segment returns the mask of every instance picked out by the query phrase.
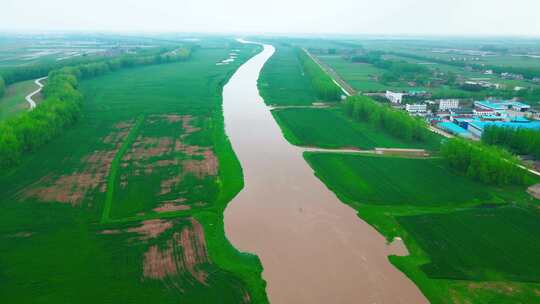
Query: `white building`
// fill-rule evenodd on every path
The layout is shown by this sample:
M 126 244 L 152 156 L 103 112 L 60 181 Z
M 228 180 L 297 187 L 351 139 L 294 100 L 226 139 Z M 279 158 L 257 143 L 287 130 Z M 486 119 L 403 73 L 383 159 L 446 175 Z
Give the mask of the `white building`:
M 389 91 L 386 91 L 385 97 L 392 103 L 397 104 L 401 104 L 402 102 L 403 96 L 406 94 L 402 93 L 398 93 Z
M 452 109 L 456 109 L 459 108 L 459 100 L 457 99 L 443 99 L 439 100 L 439 109 L 440 111 L 444 111 Z
M 411 115 L 425 115 L 427 112 L 427 105 L 425 104 L 406 104 L 405 110 Z

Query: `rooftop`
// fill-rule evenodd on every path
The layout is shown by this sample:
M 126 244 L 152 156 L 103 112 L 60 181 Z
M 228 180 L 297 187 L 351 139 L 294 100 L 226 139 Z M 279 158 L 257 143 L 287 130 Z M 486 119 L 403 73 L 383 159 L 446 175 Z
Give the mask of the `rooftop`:
M 529 129 L 540 130 L 540 121 L 512 121 L 508 122 L 492 121 L 483 121 L 475 120 L 469 123 L 472 125 L 480 129 L 484 129 L 487 127 L 492 126 L 501 127 L 518 128 Z
M 437 126 L 444 130 L 457 135 L 466 137 L 471 135 L 471 133 L 467 130 L 451 122 L 440 122 L 442 123 L 438 123 Z
M 475 105 L 479 105 L 495 110 L 505 110 L 512 106 L 526 108 L 531 107 L 527 104 L 515 101 L 508 100 L 506 101 L 493 101 L 485 100 L 483 101 L 477 101 L 476 100 Z

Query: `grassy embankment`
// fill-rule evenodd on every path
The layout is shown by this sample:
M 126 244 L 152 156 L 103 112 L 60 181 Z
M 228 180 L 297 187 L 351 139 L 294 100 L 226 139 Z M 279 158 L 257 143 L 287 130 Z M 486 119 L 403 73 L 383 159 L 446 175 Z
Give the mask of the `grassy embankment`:
M 266 302 L 265 285 L 260 276 L 262 269 L 257 257 L 239 252 L 228 243 L 223 230 L 223 209 L 242 187 L 241 168 L 224 133 L 221 100 L 222 87 L 238 66 L 256 52 L 258 47 L 235 44 L 196 49 L 189 61 L 123 70 L 80 82 L 85 97 L 82 116 L 77 124 L 27 158 L 17 167 L 1 175 L 0 236 L 4 245 L 0 251 L 3 271 L 0 293 L 7 302 L 71 302 L 86 303 L 109 301 L 139 303 L 156 302 L 215 303 Z M 238 59 L 230 65 L 216 66 L 217 62 L 227 58 L 231 49 L 241 49 Z M 200 222 L 204 236 L 197 228 Z
M 310 105 L 316 101 L 316 94 L 307 75 L 304 73 L 300 59 L 298 56 L 298 49 L 286 44 L 277 43 L 273 45 L 276 49 L 275 54 L 270 58 L 263 68 L 258 83 L 259 88 L 261 95 L 267 104 L 273 106 L 303 106 Z

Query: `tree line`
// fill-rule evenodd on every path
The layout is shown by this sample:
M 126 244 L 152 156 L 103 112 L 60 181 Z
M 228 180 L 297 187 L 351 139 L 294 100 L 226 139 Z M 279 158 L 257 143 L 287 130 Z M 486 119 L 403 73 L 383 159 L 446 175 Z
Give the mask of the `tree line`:
M 49 72 L 60 69 L 67 66 L 80 66 L 92 63 L 109 63 L 110 61 L 123 59 L 124 60 L 136 60 L 137 58 L 144 57 L 149 58 L 153 57 L 159 61 L 163 56 L 166 62 L 168 57 L 174 57 L 173 53 L 176 51 L 182 52 L 189 51 L 189 48 L 181 48 L 177 50 L 169 47 L 156 48 L 145 50 L 138 50 L 136 54 L 128 54 L 115 57 L 117 59 L 111 59 L 111 57 L 103 56 L 83 56 L 62 61 L 40 63 L 35 65 L 12 68 L 1 71 L 1 76 L 4 80 L 6 86 L 17 82 L 38 78 L 48 75 Z
M 426 141 L 430 135 L 430 131 L 428 130 L 425 122 L 418 118 L 412 117 L 403 111 L 396 110 L 388 106 L 379 103 L 367 96 L 352 96 L 347 98 L 345 105 L 345 110 L 347 114 L 355 120 L 366 122 L 372 125 L 383 129 L 394 136 L 409 141 Z
M 317 96 L 320 100 L 329 101 L 336 101 L 341 99 L 342 93 L 341 88 L 337 85 L 335 83 L 329 75 L 324 71 L 321 68 L 304 50 L 298 49 L 298 55 L 304 72 L 310 80 L 313 88 Z
M 44 99 L 34 110 L 25 112 L 5 121 L 0 123 L 0 167 L 5 168 L 10 167 L 19 163 L 24 153 L 34 151 L 39 147 L 48 142 L 63 130 L 77 121 L 80 115 L 83 97 L 78 88 L 78 83 L 80 79 L 93 77 L 123 68 L 145 65 L 187 60 L 191 53 L 189 49 L 181 49 L 156 55 L 132 56 L 112 59 L 104 62 L 84 64 L 76 66 L 65 67 L 60 69 L 51 71 L 47 82 L 43 89 Z
M 484 129 L 482 136 L 482 141 L 487 144 L 492 145 L 496 145 L 504 147 L 518 154 L 527 155 L 531 155 L 536 159 L 540 159 L 540 131 L 536 130 L 511 128 L 505 127 L 490 126 Z
M 464 173 L 471 178 L 487 184 L 496 185 L 520 185 L 528 183 L 530 178 L 525 170 L 519 167 L 519 160 L 507 151 L 495 146 L 490 146 L 480 143 L 476 143 L 458 138 L 453 138 L 442 144 L 440 153 L 450 167 L 460 172 Z

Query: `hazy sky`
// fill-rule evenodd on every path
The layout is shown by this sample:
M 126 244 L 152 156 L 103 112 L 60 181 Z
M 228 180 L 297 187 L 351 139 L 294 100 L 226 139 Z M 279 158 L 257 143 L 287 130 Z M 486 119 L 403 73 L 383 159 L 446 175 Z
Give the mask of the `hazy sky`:
M 266 1 L 248 0 L 99 0 L 0 0 L 0 30 L 40 30 L 138 31 L 205 32 L 293 33 L 394 34 L 452 34 L 529 35 L 540 36 L 540 0 L 323 0 L 270 0 Z

